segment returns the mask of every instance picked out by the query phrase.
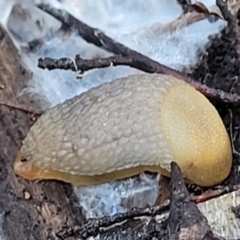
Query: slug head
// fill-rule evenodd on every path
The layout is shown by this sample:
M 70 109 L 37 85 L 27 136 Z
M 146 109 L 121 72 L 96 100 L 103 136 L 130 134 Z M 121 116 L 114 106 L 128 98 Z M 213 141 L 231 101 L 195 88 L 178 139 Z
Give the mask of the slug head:
M 229 175 L 232 164 L 232 151 L 229 137 L 221 118 L 216 110 L 206 97 L 189 85 L 185 84 L 177 84 L 169 89 L 168 93 L 164 95 L 163 103 L 161 107 L 161 118 L 160 123 L 171 153 L 180 167 L 185 177 L 192 182 L 202 186 L 209 186 L 217 184 L 224 180 Z

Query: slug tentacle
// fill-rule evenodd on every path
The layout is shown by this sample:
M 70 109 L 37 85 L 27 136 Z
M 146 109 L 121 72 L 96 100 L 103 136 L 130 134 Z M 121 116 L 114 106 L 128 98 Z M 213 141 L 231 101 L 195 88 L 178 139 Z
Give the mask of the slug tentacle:
M 171 161 L 177 162 L 182 170 L 185 177 L 194 183 L 204 186 L 209 186 L 218 183 L 227 177 L 230 171 L 232 163 L 232 154 L 230 141 L 228 135 L 221 119 L 213 105 L 200 93 L 191 86 L 173 77 L 159 74 L 141 74 L 119 79 L 112 82 L 103 84 L 52 108 L 40 117 L 30 130 L 16 159 L 14 169 L 17 174 L 29 180 L 38 179 L 56 179 L 82 185 L 95 184 L 129 177 L 145 171 L 157 172 L 169 176 Z M 21 163 L 20 157 L 28 160 Z

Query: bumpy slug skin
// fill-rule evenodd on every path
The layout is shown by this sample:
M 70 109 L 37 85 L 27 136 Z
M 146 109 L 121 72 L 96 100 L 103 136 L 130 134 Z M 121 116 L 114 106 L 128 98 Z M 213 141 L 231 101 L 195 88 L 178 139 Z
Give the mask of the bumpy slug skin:
M 92 89 L 51 109 L 41 116 L 30 130 L 14 163 L 14 170 L 18 175 L 30 180 L 39 179 L 58 179 L 78 185 L 96 184 L 129 177 L 145 171 L 158 172 L 169 177 L 170 164 L 173 160 L 178 163 L 186 179 L 201 186 L 209 186 L 219 183 L 227 177 L 230 171 L 232 163 L 232 154 L 230 141 L 222 121 L 214 107 L 204 96 L 189 85 L 173 77 L 159 74 L 142 74 L 116 80 Z

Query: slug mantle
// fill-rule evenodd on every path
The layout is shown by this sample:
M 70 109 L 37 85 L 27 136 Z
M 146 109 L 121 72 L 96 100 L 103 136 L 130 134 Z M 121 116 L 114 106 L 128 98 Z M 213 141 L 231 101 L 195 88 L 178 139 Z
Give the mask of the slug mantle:
M 14 171 L 20 176 L 29 180 L 40 179 L 56 179 L 72 183 L 76 185 L 84 185 L 97 184 L 133 176 L 145 171 L 158 172 L 163 175 L 169 176 L 171 162 L 175 161 L 180 167 L 185 178 L 189 181 L 202 186 L 209 186 L 217 184 L 226 178 L 230 171 L 232 163 L 232 151 L 229 137 L 222 121 L 217 111 L 207 98 L 188 84 L 171 76 L 156 74 L 141 74 L 127 77 L 103 84 L 64 102 L 54 107 L 43 114 L 31 128 L 14 163 Z

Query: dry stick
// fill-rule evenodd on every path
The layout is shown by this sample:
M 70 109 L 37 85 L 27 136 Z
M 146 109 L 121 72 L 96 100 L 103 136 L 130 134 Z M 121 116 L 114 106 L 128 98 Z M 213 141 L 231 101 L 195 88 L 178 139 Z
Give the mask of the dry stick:
M 99 68 L 103 68 L 107 67 L 112 66 L 124 65 L 139 69 L 149 73 L 163 73 L 167 74 L 167 73 L 161 71 L 157 71 L 154 67 L 150 67 L 147 62 L 144 61 L 136 55 L 136 56 L 131 58 L 127 57 L 124 57 L 120 55 L 114 55 L 116 56 L 106 58 L 102 58 L 90 60 L 83 59 L 78 56 L 76 56 L 75 60 L 67 58 L 57 59 L 47 58 L 43 59 L 39 59 L 38 66 L 43 69 L 53 70 L 54 69 L 59 69 L 70 70 L 78 72 L 79 71 L 82 73 L 89 70 Z M 180 78 L 184 80 L 188 82 L 205 95 L 213 99 L 219 100 L 219 99 L 226 103 L 236 104 L 240 104 L 240 96 L 236 94 L 230 94 L 223 92 L 225 91 L 210 88 L 198 82 L 194 81 L 187 77 L 183 79 L 181 74 L 179 75 L 168 73 L 170 75 Z M 189 79 L 192 81 L 187 81 Z
M 17 103 L 13 103 L 10 101 L 4 101 L 0 100 L 0 105 L 4 105 L 8 107 L 24 111 L 24 112 L 37 114 L 39 115 L 43 113 L 44 111 L 39 110 L 29 106 L 25 106 L 24 104 Z
M 38 67 L 44 69 L 52 70 L 55 69 L 70 70 L 78 72 L 83 73 L 86 71 L 98 68 L 103 68 L 112 66 L 125 65 L 133 67 L 133 68 L 137 68 L 138 65 L 139 67 L 139 62 L 135 61 L 135 59 L 131 59 L 127 57 L 123 57 L 122 55 L 116 55 L 112 57 L 102 58 L 98 58 L 90 60 L 88 59 L 83 59 L 78 55 L 73 59 L 67 58 L 55 59 L 49 58 L 41 59 L 41 57 L 38 61 Z
M 221 90 L 215 89 L 210 88 L 198 82 L 178 71 L 165 66 L 135 51 L 130 49 L 122 44 L 115 41 L 106 35 L 100 30 L 89 26 L 67 13 L 59 10 L 54 9 L 47 5 L 40 5 L 39 7 L 44 11 L 48 13 L 63 23 L 64 26 L 77 30 L 79 35 L 88 42 L 93 44 L 117 55 L 121 55 L 132 59 L 132 61 L 138 62 L 139 66 L 134 66 L 137 68 L 146 72 L 151 73 L 160 73 L 170 75 L 183 80 L 191 85 L 208 97 L 216 100 L 220 100 L 223 102 L 238 105 L 240 104 L 240 96 L 236 94 L 230 94 L 225 92 Z M 77 67 L 81 70 L 81 66 Z
M 117 42 L 104 34 L 101 30 L 91 27 L 82 22 L 71 15 L 65 12 L 54 9 L 47 5 L 40 5 L 39 7 L 44 11 L 48 13 L 60 21 L 68 28 L 72 28 L 77 30 L 79 35 L 88 42 L 115 54 L 135 59 L 141 63 L 141 70 L 152 73 L 156 72 L 157 73 L 162 73 L 172 75 L 181 78 L 188 78 L 181 73 L 175 70 L 162 65 L 155 61 L 135 51 L 130 49 L 122 44 Z
M 120 223 L 127 220 L 132 219 L 136 217 L 148 217 L 152 216 L 153 217 L 157 215 L 161 215 L 169 212 L 169 202 L 167 201 L 166 203 L 160 206 L 151 207 L 142 209 L 135 208 L 128 212 L 122 213 L 118 213 L 112 216 L 103 217 L 98 219 L 93 218 L 88 220 L 84 225 L 75 227 L 75 229 L 69 228 L 64 229 L 60 231 L 57 235 L 61 238 L 63 239 L 68 238 L 73 236 L 76 237 L 80 237 L 84 239 L 85 239 L 91 236 L 95 236 L 99 233 L 99 229 L 102 228 L 106 228 L 113 224 Z
M 51 70 L 58 69 L 66 70 L 79 71 L 82 73 L 89 70 L 97 68 L 103 68 L 111 66 L 115 66 L 124 65 L 139 69 L 150 73 L 154 72 L 155 67 L 154 65 L 151 69 L 148 62 L 145 67 L 143 64 L 142 57 L 138 57 L 141 55 L 137 54 L 134 58 L 130 58 L 129 55 L 124 56 L 122 55 L 116 55 L 112 57 L 102 58 L 97 58 L 90 60 L 81 58 L 80 55 L 76 55 L 75 60 L 68 58 L 55 59 L 51 58 L 43 58 L 45 59 L 40 58 L 38 62 L 38 67 L 45 69 Z M 167 31 L 174 31 L 178 28 L 179 29 L 206 18 L 206 14 L 201 13 L 197 12 L 192 12 L 183 15 L 175 21 L 163 25 L 159 23 L 155 24 L 145 30 L 150 31 L 156 34 L 161 34 Z M 139 32 L 137 29 L 133 34 Z M 145 29 L 143 27 L 143 32 Z M 156 64 L 159 65 L 159 63 Z

